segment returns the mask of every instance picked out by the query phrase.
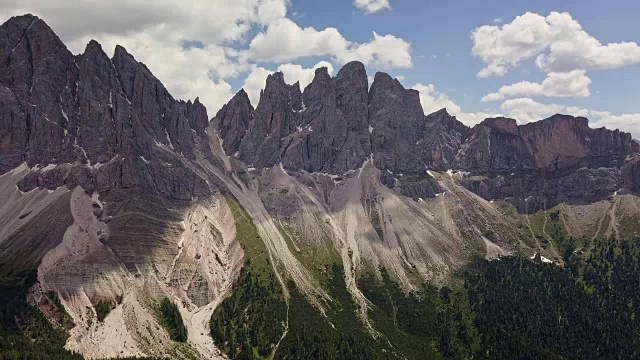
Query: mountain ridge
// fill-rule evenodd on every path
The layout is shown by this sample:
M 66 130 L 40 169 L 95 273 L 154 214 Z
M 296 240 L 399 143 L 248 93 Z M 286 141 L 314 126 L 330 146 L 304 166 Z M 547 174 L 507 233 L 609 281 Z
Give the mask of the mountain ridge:
M 444 109 L 425 116 L 417 93 L 387 74 L 377 73 L 370 89 L 364 65 L 351 61 L 333 77 L 321 67 L 308 87 L 285 84 L 283 73 L 270 74 L 255 109 L 242 89 L 210 119 L 200 101 L 176 101 L 152 72 L 119 45 L 110 59 L 96 41 L 89 42 L 84 53 L 74 56 L 43 21 L 30 15 L 10 19 L 0 27 L 0 224 L 0 275 L 0 283 L 28 285 L 29 302 L 46 314 L 64 313 L 65 348 L 88 358 L 151 356 L 181 358 L 233 358 L 240 353 L 279 358 L 303 353 L 312 344 L 328 344 L 339 355 L 357 357 L 350 349 L 394 358 L 438 358 L 437 337 L 414 336 L 413 315 L 404 312 L 397 326 L 396 305 L 384 305 L 402 299 L 404 309 L 424 308 L 423 297 L 447 295 L 458 271 L 477 257 L 493 259 L 514 254 L 566 266 L 566 254 L 586 252 L 596 240 L 610 237 L 625 238 L 637 235 L 640 176 L 638 146 L 625 132 L 589 128 L 586 119 L 560 115 L 525 126 L 505 118 L 488 119 L 470 129 Z M 158 303 L 173 303 L 187 333 L 187 343 L 174 342 L 157 317 Z M 311 315 L 315 326 L 305 326 Z

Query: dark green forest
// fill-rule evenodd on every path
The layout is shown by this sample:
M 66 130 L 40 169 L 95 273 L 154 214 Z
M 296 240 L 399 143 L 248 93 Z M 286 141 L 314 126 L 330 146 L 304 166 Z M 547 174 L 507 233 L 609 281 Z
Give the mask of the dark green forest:
M 344 271 L 339 264 L 332 265 L 322 286 L 327 290 L 332 300 L 325 303 L 325 314 L 319 312 L 295 286 L 292 281 L 288 282 L 289 299 L 287 308 L 280 284 L 263 256 L 247 262 L 229 297 L 219 306 L 211 320 L 211 332 L 216 344 L 233 359 L 597 359 L 640 359 L 640 238 L 626 240 L 600 239 L 578 251 L 566 250 L 564 266 L 544 263 L 539 258 L 507 257 L 492 261 L 476 259 L 460 272 L 455 286 L 439 288 L 426 284 L 413 292 L 405 293 L 384 269 L 380 269 L 381 276 L 366 275 L 358 279 L 358 286 L 370 303 L 367 310 L 369 323 L 365 324 L 357 314 L 361 311 L 347 290 L 344 281 Z M 21 277 L 3 278 L 0 287 L 0 359 L 82 359 L 80 355 L 70 353 L 63 348 L 66 339 L 65 326 L 48 320 L 25 300 L 27 289 L 36 281 L 33 273 Z M 175 339 L 186 338 L 186 332 L 181 332 L 181 319 L 174 304 L 167 300 L 159 306 L 165 328 L 175 328 Z M 256 239 L 250 223 L 246 233 Z M 253 248 L 254 255 L 265 249 Z M 53 302 L 58 297 L 48 296 Z M 286 325 L 287 335 L 282 337 Z
M 493 261 L 476 259 L 458 274 L 460 285 L 438 289 L 428 284 L 413 292 L 405 293 L 384 269 L 380 269 L 381 279 L 372 275 L 359 278 L 358 286 L 371 304 L 368 314 L 373 331 L 369 331 L 357 315 L 358 308 L 344 286 L 343 271 L 339 265 L 334 265 L 328 283 L 324 284 L 334 301 L 328 305 L 324 316 L 290 283 L 289 331 L 272 357 L 279 359 L 592 359 L 635 359 L 640 357 L 640 320 L 636 315 L 640 309 L 640 239 L 625 240 L 603 239 L 594 242 L 589 249 L 578 252 L 567 246 L 564 266 L 543 263 L 540 258 L 508 257 Z M 232 294 L 240 290 L 245 294 L 245 302 L 235 300 L 235 317 L 260 307 L 256 302 L 260 297 L 246 296 L 250 274 L 245 273 Z M 227 352 L 233 359 L 261 359 L 271 356 L 268 351 L 244 351 L 237 346 L 234 352 Z M 244 330 L 226 326 L 226 335 L 238 342 L 244 331 L 249 331 L 251 320 L 244 320 Z M 221 323 L 214 318 L 211 329 L 221 328 Z M 251 342 L 253 349 L 265 346 L 259 341 Z M 275 337 L 267 343 L 273 348 Z M 216 316 L 222 316 L 224 306 Z
M 171 340 L 178 342 L 187 342 L 187 332 L 182 317 L 176 304 L 175 304 L 165 297 L 161 302 L 158 309 L 158 314 L 159 322 L 168 332 Z

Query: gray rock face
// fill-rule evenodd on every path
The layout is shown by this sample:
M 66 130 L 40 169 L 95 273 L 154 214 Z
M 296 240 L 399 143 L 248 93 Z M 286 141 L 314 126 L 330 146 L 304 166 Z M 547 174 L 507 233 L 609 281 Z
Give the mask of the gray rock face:
M 305 109 L 300 112 L 300 123 L 295 132 L 285 138 L 283 164 L 286 168 L 301 169 L 311 172 L 324 172 L 338 174 L 360 167 L 371 152 L 370 148 L 367 115 L 367 99 L 368 83 L 364 66 L 358 62 L 351 62 L 343 67 L 334 79 L 329 75 L 326 68 L 317 69 L 313 82 L 305 88 L 303 96 Z
M 30 15 L 12 18 L 0 27 L 0 83 L 2 87 L 3 118 L 0 133 L 0 147 L 9 153 L 7 159 L 2 155 L 3 172 L 25 161 L 32 165 L 41 162 L 70 162 L 73 158 L 71 135 L 67 132 L 71 121 L 68 115 L 74 113 L 74 103 L 77 93 L 78 72 L 72 55 L 61 41 L 42 20 Z
M 232 100 L 221 112 L 218 125 L 225 129 L 232 123 L 237 124 L 228 128 L 238 134 L 243 132 L 244 124 L 248 124 L 248 129 L 239 146 L 239 158 L 249 165 L 260 167 L 270 167 L 282 162 L 285 168 L 313 172 L 343 173 L 349 170 L 359 167 L 371 152 L 367 115 L 367 99 L 368 83 L 364 66 L 358 62 L 353 62 L 344 66 L 335 78 L 329 75 L 326 68 L 317 69 L 314 79 L 301 94 L 298 83 L 291 85 L 285 84 L 283 74 L 277 73 L 269 76 L 253 118 L 232 121 L 226 114 L 233 108 L 233 114 L 239 114 L 239 100 Z M 236 145 L 238 139 L 227 139 L 230 130 L 225 130 L 225 145 L 229 141 Z M 228 155 L 235 154 L 234 145 L 224 149 Z M 245 117 L 249 112 L 244 111 Z
M 232 155 L 236 153 L 239 149 L 241 141 L 254 118 L 254 109 L 245 91 L 242 88 L 230 101 L 221 108 L 214 119 L 217 123 L 216 127 L 220 136 L 225 153 Z
M 445 171 L 455 167 L 455 160 L 464 140 L 466 139 L 470 129 L 454 117 L 447 113 L 446 109 L 442 109 L 425 117 L 425 125 L 422 136 L 417 147 L 419 149 L 421 158 L 426 167 L 438 171 Z
M 420 101 L 418 91 L 404 88 L 397 79 L 392 78 L 386 73 L 377 73 L 369 93 L 369 121 L 372 127 L 371 140 L 375 165 L 381 169 L 388 170 L 395 174 L 419 173 L 426 170 L 425 165 L 416 149 L 422 137 L 425 124 L 425 117 Z
M 368 92 L 365 66 L 355 61 L 344 66 L 334 79 L 323 69 L 318 69 L 312 83 L 305 89 L 301 100 L 298 85 L 287 86 L 281 73 L 269 77 L 254 116 L 242 91 L 216 117 L 229 156 L 239 149 L 240 159 L 252 167 L 271 167 L 281 162 L 286 169 L 330 173 L 339 175 L 358 167 L 372 154 L 375 166 L 382 170 L 381 180 L 385 185 L 413 198 L 430 197 L 442 190 L 426 172 L 427 168 L 436 171 L 459 170 L 469 175 L 460 182 L 466 187 L 487 199 L 508 199 L 522 211 L 533 211 L 555 205 L 560 202 L 593 199 L 613 193 L 620 187 L 637 189 L 638 165 L 625 165 L 629 154 L 639 153 L 639 146 L 628 134 L 617 131 L 589 128 L 587 119 L 563 115 L 520 126 L 513 119 L 501 118 L 487 119 L 470 129 L 443 109 L 427 116 L 423 112 L 417 91 L 404 88 L 399 81 L 384 73 L 377 73 Z
M 625 179 L 633 178 L 632 166 L 622 175 L 621 170 L 628 156 L 638 152 L 638 147 L 632 140 L 630 134 L 604 129 L 590 129 L 586 118 L 563 115 L 555 115 L 551 118 L 520 126 L 516 125 L 515 120 L 503 118 L 487 119 L 472 129 L 457 156 L 457 163 L 459 168 L 470 172 L 472 176 L 462 181 L 466 187 L 487 199 L 507 199 L 520 210 L 530 212 L 556 205 L 561 202 L 581 202 L 593 200 L 609 195 L 625 185 Z
M 485 120 L 470 130 L 468 137 L 461 146 L 456 158 L 457 168 L 467 171 L 486 173 L 484 172 L 530 170 L 535 168 L 535 160 L 528 150 L 525 143 L 519 134 L 515 119 L 495 118 Z
M 226 154 L 236 156 L 248 166 L 269 167 L 282 163 L 287 169 L 341 174 L 359 167 L 372 155 L 375 166 L 382 170 L 382 183 L 410 197 L 430 197 L 441 190 L 425 170 L 460 170 L 469 175 L 460 180 L 465 187 L 488 199 L 508 199 L 523 211 L 532 211 L 566 201 L 582 201 L 608 195 L 621 188 L 640 192 L 640 166 L 637 159 L 640 147 L 626 132 L 589 128 L 587 119 L 563 115 L 520 126 L 513 119 L 501 118 L 488 119 L 470 129 L 443 110 L 424 116 L 417 91 L 403 88 L 399 81 L 379 72 L 369 90 L 364 65 L 351 61 L 332 78 L 325 68 L 318 69 L 311 84 L 301 92 L 299 84 L 287 85 L 282 73 L 270 74 L 255 111 L 245 92 L 241 91 L 217 113 L 215 120 Z M 213 159 L 205 130 L 208 124 L 206 109 L 199 101 L 176 101 L 151 71 L 120 46 L 116 47 L 113 59 L 109 59 L 97 42 L 91 40 L 83 54 L 74 57 L 50 28 L 34 15 L 13 17 L 0 27 L 0 175 L 24 162 L 32 170 L 18 183 L 21 190 L 81 185 L 90 192 L 133 188 L 175 199 L 189 199 L 209 193 L 209 185 L 190 169 L 191 161 L 199 157 Z
M 120 188 L 139 188 L 151 193 L 177 199 L 188 199 L 209 193 L 208 185 L 185 166 L 185 161 L 194 159 L 197 151 L 211 151 L 197 144 L 206 144 L 205 129 L 208 123 L 206 109 L 197 99 L 193 102 L 176 101 L 146 67 L 137 61 L 121 47 L 117 47 L 113 59 L 109 59 L 97 42 L 91 40 L 83 54 L 74 57 L 50 28 L 40 18 L 30 15 L 11 18 L 0 27 L 0 163 L 1 174 L 24 162 L 32 169 L 19 183 L 20 190 L 25 191 L 38 187 L 53 189 L 65 185 L 71 187 L 81 185 L 88 191 L 104 191 Z
M 259 167 L 270 167 L 279 163 L 282 158 L 282 152 L 281 139 L 293 133 L 299 123 L 299 113 L 294 109 L 301 108 L 299 84 L 287 85 L 284 81 L 284 76 L 281 72 L 267 76 L 265 89 L 261 91 L 259 104 L 256 108 L 254 116 L 244 137 L 241 141 L 239 149 L 239 158 L 249 165 Z

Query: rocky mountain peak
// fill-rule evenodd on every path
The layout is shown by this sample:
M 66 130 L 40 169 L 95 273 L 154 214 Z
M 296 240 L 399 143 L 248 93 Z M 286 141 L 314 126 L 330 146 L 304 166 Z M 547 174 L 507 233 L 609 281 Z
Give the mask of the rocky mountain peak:
M 508 118 L 502 117 L 497 117 L 495 118 L 489 118 L 482 121 L 481 124 L 487 126 L 501 130 L 510 133 L 514 135 L 518 135 L 519 129 L 518 131 L 518 126 L 515 119 Z
M 425 124 L 424 118 L 425 116 L 419 98 L 419 93 L 411 89 L 405 89 L 398 80 L 385 73 L 378 72 L 375 76 L 369 92 L 369 121 L 372 127 L 371 139 L 375 165 L 380 168 L 388 170 L 394 173 L 401 173 L 405 174 L 423 172 L 425 167 L 420 158 L 420 154 L 414 151 L 415 145 L 419 143 L 423 133 Z
M 21 190 L 28 191 L 36 187 L 56 188 L 65 185 L 69 187 L 80 185 L 87 191 L 102 191 L 121 188 L 135 188 L 177 199 L 188 199 L 208 192 L 208 186 L 193 173 L 182 165 L 181 158 L 194 159 L 198 144 L 205 141 L 204 130 L 208 122 L 205 107 L 198 101 L 190 102 L 176 101 L 147 67 L 140 63 L 121 46 L 116 47 L 113 59 L 109 59 L 97 41 L 89 41 L 84 53 L 74 57 L 46 23 L 35 16 L 27 15 L 10 19 L 0 27 L 0 57 L 0 128 L 0 171 L 4 172 L 25 162 L 30 169 L 18 184 Z M 210 151 L 207 146 L 200 151 Z
M 224 151 L 228 154 L 235 154 L 239 149 L 241 141 L 254 117 L 254 109 L 249 100 L 247 93 L 242 88 L 232 99 L 219 110 L 214 119 L 221 140 Z

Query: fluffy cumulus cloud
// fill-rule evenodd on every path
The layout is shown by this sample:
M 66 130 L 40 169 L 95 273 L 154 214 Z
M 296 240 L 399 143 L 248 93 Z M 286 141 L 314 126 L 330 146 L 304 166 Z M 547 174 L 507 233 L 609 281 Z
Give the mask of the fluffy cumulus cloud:
M 363 11 L 368 14 L 374 13 L 384 9 L 391 9 L 390 5 L 388 0 L 354 0 L 353 2 L 355 6 Z
M 302 28 L 289 19 L 283 18 L 269 25 L 267 29 L 254 37 L 250 44 L 249 51 L 243 55 L 265 61 L 272 61 L 277 62 L 288 61 L 303 57 L 318 56 L 331 56 L 339 63 L 345 63 L 352 60 L 358 60 L 367 65 L 372 65 L 383 68 L 408 68 L 412 66 L 411 47 L 410 43 L 400 38 L 390 35 L 382 36 L 374 32 L 371 40 L 366 43 L 359 43 L 347 41 L 336 28 L 327 28 L 319 31 L 312 27 Z
M 302 91 L 313 79 L 317 68 L 326 67 L 331 76 L 334 71 L 333 65 L 325 61 L 321 61 L 311 68 L 304 68 L 300 65 L 288 63 L 280 65 L 277 70 L 283 73 L 285 82 L 289 84 L 299 82 Z M 259 66 L 254 66 L 245 80 L 243 87 L 254 107 L 258 105 L 261 90 L 265 87 L 267 76 L 274 72 Z
M 111 55 L 116 44 L 122 45 L 140 61 L 145 63 L 176 98 L 189 99 L 199 96 L 211 116 L 232 96 L 231 79 L 248 74 L 245 84 L 258 83 L 266 77 L 267 70 L 259 66 L 260 61 L 289 62 L 294 59 L 310 56 L 325 56 L 340 63 L 355 59 L 382 67 L 411 67 L 410 45 L 405 41 L 391 35 L 380 36 L 375 33 L 370 42 L 361 44 L 349 41 L 335 28 L 318 29 L 302 28 L 286 16 L 290 0 L 196 0 L 186 3 L 167 0 L 116 0 L 104 2 L 92 0 L 64 1 L 33 0 L 22 2 L 7 0 L 0 0 L 0 17 L 4 18 L 25 13 L 32 13 L 44 19 L 56 32 L 74 53 L 81 53 L 89 39 L 95 39 L 102 44 L 107 54 Z M 313 71 L 288 64 L 283 70 L 290 81 L 296 75 L 304 84 L 312 75 Z
M 479 78 L 506 74 L 509 68 L 516 67 L 524 60 L 534 58 L 537 65 L 546 72 L 567 72 L 577 69 L 615 68 L 640 63 L 640 46 L 633 42 L 624 42 L 603 44 L 583 30 L 580 24 L 568 13 L 552 12 L 546 17 L 533 13 L 526 13 L 503 25 L 486 25 L 476 28 L 471 35 L 473 43 L 472 53 L 482 59 L 486 66 L 478 73 Z
M 452 115 L 456 116 L 461 121 L 467 125 L 472 126 L 479 123 L 487 118 L 499 116 L 499 114 L 492 112 L 479 112 L 471 113 L 463 112 L 460 107 L 445 94 L 437 91 L 433 84 L 426 85 L 420 84 L 416 84 L 412 88 L 420 92 L 420 100 L 425 114 L 429 114 L 444 108 Z
M 640 138 L 640 113 L 628 114 L 614 114 L 610 112 L 597 110 L 580 108 L 575 106 L 567 106 L 553 103 L 545 104 L 541 103 L 529 98 L 517 98 L 506 100 L 501 106 L 501 110 L 508 116 L 515 119 L 522 124 L 543 119 L 558 113 L 571 114 L 569 115 L 587 117 L 590 121 L 590 127 L 595 128 L 602 127 L 606 127 L 610 129 L 619 129 L 622 131 L 629 132 L 636 138 Z
M 506 97 L 527 96 L 567 97 L 586 97 L 590 96 L 589 86 L 592 82 L 586 75 L 584 70 L 575 70 L 565 73 L 560 73 L 550 72 L 547 76 L 541 83 L 523 81 L 510 85 L 503 86 L 495 93 L 490 93 L 482 98 L 482 102 L 501 100 Z

